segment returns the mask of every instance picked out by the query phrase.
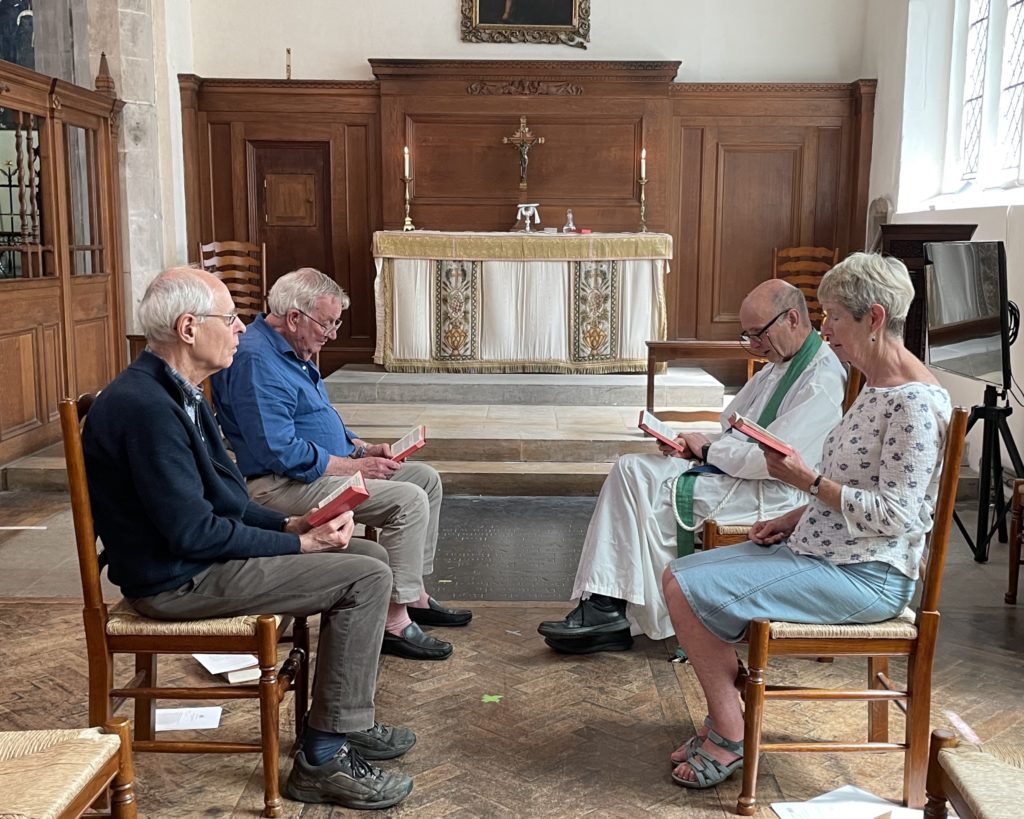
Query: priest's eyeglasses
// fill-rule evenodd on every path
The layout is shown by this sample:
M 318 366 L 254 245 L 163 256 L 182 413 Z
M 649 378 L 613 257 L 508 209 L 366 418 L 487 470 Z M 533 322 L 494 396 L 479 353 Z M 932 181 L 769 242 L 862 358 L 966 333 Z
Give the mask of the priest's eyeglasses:
M 749 331 L 740 332 L 739 339 L 744 346 L 753 346 L 762 347 L 765 335 L 778 319 L 787 314 L 793 308 L 786 308 L 769 321 L 760 331 L 753 332 Z
M 326 334 L 336 333 L 341 326 L 343 322 L 341 318 L 336 319 L 332 323 L 328 324 L 323 323 L 304 311 L 298 308 L 295 308 L 303 315 L 321 327 Z
M 195 314 L 199 317 L 219 318 L 225 322 L 226 326 L 231 327 L 234 323 L 239 318 L 239 314 L 236 312 L 225 314 Z

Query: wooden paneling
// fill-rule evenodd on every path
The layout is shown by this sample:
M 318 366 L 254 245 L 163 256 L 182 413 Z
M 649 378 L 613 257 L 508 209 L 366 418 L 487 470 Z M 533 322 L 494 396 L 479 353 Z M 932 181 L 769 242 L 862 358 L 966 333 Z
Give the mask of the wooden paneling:
M 341 337 L 326 349 L 321 360 L 326 371 L 346 361 L 370 361 L 374 341 L 372 231 L 400 228 L 403 220 L 402 147 L 409 145 L 412 165 L 411 218 L 418 228 L 441 230 L 508 230 L 519 201 L 539 202 L 543 226 L 560 227 L 572 207 L 577 227 L 626 232 L 639 229 L 639 156 L 647 148 L 646 214 L 649 228 L 674 234 L 674 258 L 666 289 L 669 337 L 727 339 L 739 332 L 736 314 L 744 292 L 771 275 L 772 247 L 805 244 L 839 247 L 841 255 L 863 246 L 874 88 L 873 80 L 841 84 L 675 84 L 676 62 L 370 60 L 376 82 L 336 82 L 181 78 L 186 154 L 193 145 L 198 162 L 186 161 L 189 224 L 204 240 L 255 237 L 225 233 L 251 231 L 265 217 L 252 168 L 252 146 L 262 140 L 330 145 L 323 185 L 329 192 L 331 272 L 354 300 Z M 520 190 L 518 151 L 501 140 L 518 129 L 520 116 L 544 142 L 530 149 L 526 192 Z M 291 252 L 277 252 L 296 266 L 318 256 L 296 239 Z M 311 180 L 290 179 L 288 196 L 299 196 Z

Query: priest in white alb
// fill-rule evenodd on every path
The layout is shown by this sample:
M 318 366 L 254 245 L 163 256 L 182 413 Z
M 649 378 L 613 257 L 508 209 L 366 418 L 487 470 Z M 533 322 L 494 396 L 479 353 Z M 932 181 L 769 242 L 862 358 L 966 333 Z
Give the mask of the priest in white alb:
M 751 354 L 769 361 L 740 391 L 722 414 L 722 433 L 713 437 L 690 431 L 677 436 L 682 452 L 660 443 L 661 454 L 622 456 L 612 469 L 603 486 L 585 540 L 571 596 L 580 604 L 562 620 L 542 622 L 538 629 L 551 647 L 570 654 L 630 649 L 635 633 L 662 640 L 673 633 L 659 580 L 669 560 L 693 550 L 694 536 L 709 518 L 722 524 L 745 523 L 775 517 L 806 502 L 806 493 L 769 477 L 762 451 L 752 440 L 730 429 L 725 420 L 734 412 L 753 420 L 796 449 L 808 464 L 820 461 L 825 438 L 841 417 L 846 375 L 840 361 L 812 327 L 802 292 L 784 281 L 773 279 L 760 284 L 744 299 L 739 312 L 742 339 Z

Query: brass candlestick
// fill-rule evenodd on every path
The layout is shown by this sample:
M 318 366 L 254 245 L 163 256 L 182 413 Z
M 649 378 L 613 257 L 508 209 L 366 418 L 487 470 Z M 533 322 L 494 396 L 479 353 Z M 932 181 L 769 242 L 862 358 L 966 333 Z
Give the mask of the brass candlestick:
M 640 232 L 648 232 L 646 221 L 645 187 L 647 182 L 646 176 L 641 176 L 638 180 L 640 187 Z
M 405 187 L 405 205 L 404 216 L 403 231 L 412 231 L 416 229 L 410 217 L 410 184 L 412 180 L 411 176 L 406 175 L 401 178 Z

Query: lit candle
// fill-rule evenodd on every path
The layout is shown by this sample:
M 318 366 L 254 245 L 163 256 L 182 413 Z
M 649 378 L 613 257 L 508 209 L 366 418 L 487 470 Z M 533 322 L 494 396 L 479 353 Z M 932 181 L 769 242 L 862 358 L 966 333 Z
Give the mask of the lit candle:
M 640 174 L 641 178 L 646 178 L 646 150 L 645 148 L 641 150 L 640 169 Z
M 409 149 L 406 145 L 403 150 L 404 158 L 404 174 L 406 177 L 410 177 L 410 158 Z

